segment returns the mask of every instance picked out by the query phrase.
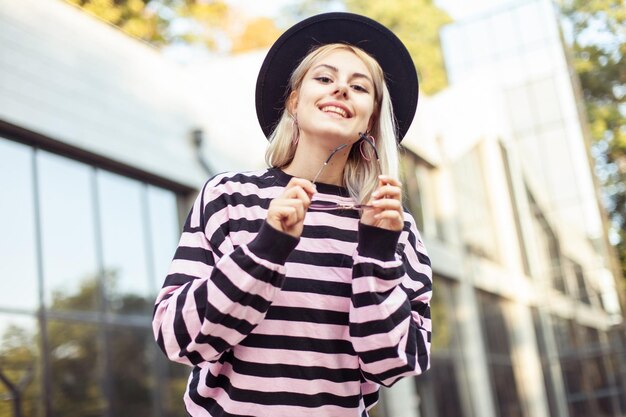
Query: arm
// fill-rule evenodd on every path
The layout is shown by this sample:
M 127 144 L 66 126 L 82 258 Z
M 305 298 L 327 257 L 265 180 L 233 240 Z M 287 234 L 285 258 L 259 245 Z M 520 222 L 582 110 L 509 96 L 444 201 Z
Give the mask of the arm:
M 350 310 L 350 333 L 353 345 L 358 355 L 364 378 L 388 387 L 403 376 L 423 373 L 429 366 L 431 332 L 430 303 L 432 291 L 432 273 L 430 262 L 412 217 L 401 209 L 401 183 L 388 176 L 379 176 L 379 188 L 373 193 L 369 204 L 374 207 L 363 212 L 359 226 L 357 249 L 354 258 L 352 289 L 352 302 Z
M 405 229 L 401 233 L 360 224 L 358 245 L 354 258 L 352 289 L 352 302 L 350 310 L 350 333 L 353 345 L 358 355 L 364 378 L 388 387 L 403 376 L 420 374 L 429 368 L 430 342 L 431 338 L 430 301 L 432 290 L 432 274 L 429 260 L 411 215 L 406 214 Z M 404 249 L 396 251 L 397 246 Z
M 227 236 L 228 220 L 228 207 L 224 197 L 215 187 L 218 179 L 208 182 L 198 196 L 185 223 L 183 232 L 166 280 L 157 298 L 153 318 L 153 331 L 159 346 L 171 360 L 191 365 L 206 361 L 215 361 L 225 351 L 243 340 L 264 317 L 275 295 L 281 288 L 284 278 L 285 260 L 298 243 L 298 238 L 279 231 L 264 222 L 257 236 L 249 243 L 234 249 Z

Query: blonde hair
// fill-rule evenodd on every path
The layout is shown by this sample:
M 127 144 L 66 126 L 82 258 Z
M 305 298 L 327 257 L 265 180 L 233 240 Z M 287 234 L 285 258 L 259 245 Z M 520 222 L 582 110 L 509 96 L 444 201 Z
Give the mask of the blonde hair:
M 382 173 L 398 178 L 398 150 L 395 121 L 390 96 L 384 78 L 384 73 L 376 60 L 360 48 L 347 44 L 335 43 L 321 46 L 311 51 L 301 62 L 292 73 L 285 96 L 285 103 L 292 92 L 298 91 L 308 70 L 320 59 L 337 50 L 346 50 L 352 52 L 363 61 L 373 78 L 375 102 L 373 117 L 374 124 L 369 132 L 376 140 L 376 146 L 380 159 L 381 173 L 376 167 L 374 152 L 369 145 L 364 144 L 362 149 L 370 161 L 364 159 L 358 146 L 352 146 L 343 173 L 343 183 L 350 195 L 355 201 L 363 203 L 370 199 L 371 194 L 378 186 L 378 175 Z M 292 142 L 297 129 L 289 112 L 285 109 L 269 138 L 270 143 L 267 149 L 265 159 L 269 166 L 281 168 L 290 164 L 294 157 L 297 145 Z

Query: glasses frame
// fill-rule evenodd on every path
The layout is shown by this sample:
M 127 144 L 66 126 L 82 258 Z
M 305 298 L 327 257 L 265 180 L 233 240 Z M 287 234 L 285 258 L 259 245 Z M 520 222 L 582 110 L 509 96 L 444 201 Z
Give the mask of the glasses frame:
M 313 202 L 309 205 L 309 209 L 322 211 L 343 210 L 362 210 L 368 208 L 373 208 L 373 206 L 365 204 L 349 203 L 339 203 L 331 202 L 329 203 Z M 376 148 L 375 143 L 372 137 L 368 136 L 361 132 L 359 132 L 359 140 L 355 144 L 360 144 L 359 147 L 364 142 L 368 143 L 373 151 L 376 159 L 377 168 L 379 173 L 382 173 L 379 155 Z M 313 179 L 312 182 L 315 186 L 317 180 L 334 155 L 339 151 L 347 147 L 349 144 L 342 144 L 331 152 L 331 153 Z M 367 158 L 363 153 L 363 158 L 367 159 Z

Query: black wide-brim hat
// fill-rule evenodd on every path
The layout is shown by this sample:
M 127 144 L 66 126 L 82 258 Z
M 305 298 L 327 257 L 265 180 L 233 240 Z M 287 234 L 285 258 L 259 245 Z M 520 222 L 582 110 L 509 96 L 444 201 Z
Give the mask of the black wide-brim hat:
M 280 36 L 270 49 L 263 63 L 258 76 L 256 88 L 256 110 L 258 119 L 264 133 L 268 138 L 276 125 L 284 109 L 289 80 L 292 73 L 302 60 L 314 47 L 332 43 L 344 43 L 359 47 L 377 60 L 385 75 L 385 80 L 389 91 L 397 125 L 398 142 L 404 137 L 413 119 L 416 110 L 419 90 L 416 69 L 407 49 L 397 36 L 383 25 L 367 17 L 350 13 L 334 12 L 317 15 L 306 19 L 293 26 Z

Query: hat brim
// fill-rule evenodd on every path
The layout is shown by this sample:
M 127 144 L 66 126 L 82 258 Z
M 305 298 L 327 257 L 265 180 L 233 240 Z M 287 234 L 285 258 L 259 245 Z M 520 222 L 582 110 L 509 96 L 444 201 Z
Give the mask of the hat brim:
M 398 142 L 404 137 L 414 117 L 418 99 L 418 80 L 414 64 L 407 49 L 395 34 L 379 23 L 369 18 L 351 13 L 334 12 L 314 16 L 297 23 L 280 36 L 270 49 L 261 67 L 256 83 L 256 110 L 258 119 L 265 136 L 269 137 L 276 125 L 284 109 L 286 94 L 291 74 L 313 47 L 333 43 L 346 43 L 360 48 L 377 60 L 385 75 L 385 79 L 390 95 L 397 127 Z

